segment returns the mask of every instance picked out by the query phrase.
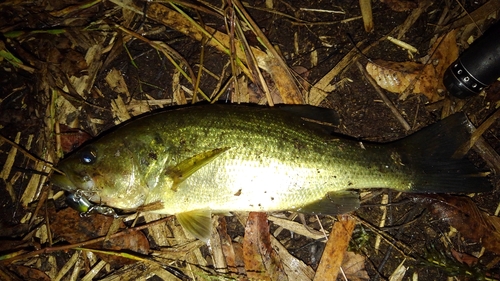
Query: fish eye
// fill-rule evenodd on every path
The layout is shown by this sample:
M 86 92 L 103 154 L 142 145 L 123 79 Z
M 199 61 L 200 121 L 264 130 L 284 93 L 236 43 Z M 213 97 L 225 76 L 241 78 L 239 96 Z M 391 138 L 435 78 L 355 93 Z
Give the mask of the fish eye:
M 80 159 L 83 164 L 88 164 L 88 165 L 96 163 L 97 155 L 96 150 L 91 147 L 85 147 L 80 153 Z

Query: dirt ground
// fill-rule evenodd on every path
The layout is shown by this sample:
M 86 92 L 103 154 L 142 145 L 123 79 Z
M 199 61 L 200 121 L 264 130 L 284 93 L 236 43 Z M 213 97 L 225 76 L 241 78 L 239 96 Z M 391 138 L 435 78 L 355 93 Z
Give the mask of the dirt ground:
M 12 0 L 0 3 L 0 199 L 0 280 L 267 280 L 324 280 L 325 276 L 345 280 L 499 280 L 500 223 L 496 218 L 499 212 L 500 122 L 493 119 L 468 155 L 481 169 L 491 171 L 492 192 L 462 195 L 424 196 L 384 190 L 361 191 L 362 207 L 347 216 L 301 216 L 288 212 L 267 215 L 247 214 L 215 217 L 217 244 L 207 245 L 186 235 L 174 218 L 149 214 L 114 224 L 112 218 L 99 215 L 81 217 L 64 202 L 65 194 L 46 181 L 52 165 L 82 143 L 133 117 L 170 106 L 204 102 L 278 104 L 307 104 L 334 109 L 341 119 L 333 131 L 362 141 L 389 142 L 405 137 L 456 112 L 465 112 L 476 128 L 496 114 L 500 105 L 500 85 L 497 81 L 480 94 L 463 100 L 452 97 L 440 83 L 444 70 L 469 43 L 497 20 L 500 10 L 499 1 L 407 1 L 400 0 L 372 1 L 373 29 L 366 31 L 358 1 L 252 1 L 243 3 L 227 1 L 156 2 L 152 1 L 38 1 L 30 3 Z M 370 62 L 379 67 L 375 81 L 398 76 L 410 82 L 399 86 L 397 93 L 382 89 L 378 93 L 365 70 Z M 345 227 L 347 232 L 335 243 L 327 243 L 325 238 Z M 386 39 L 389 35 L 417 48 L 415 53 Z M 342 264 L 340 272 L 324 268 L 321 262 Z M 253 235 L 252 223 L 259 226 L 259 237 Z M 92 245 L 84 241 L 106 237 Z M 422 93 L 416 93 L 416 87 L 425 87 Z M 105 238 L 116 232 L 114 240 Z

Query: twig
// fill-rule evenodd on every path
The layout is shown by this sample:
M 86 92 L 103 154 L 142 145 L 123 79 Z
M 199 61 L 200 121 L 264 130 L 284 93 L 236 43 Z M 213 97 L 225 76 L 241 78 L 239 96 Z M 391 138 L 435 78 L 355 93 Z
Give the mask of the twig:
M 303 98 L 295 82 L 295 80 L 288 66 L 262 31 L 244 8 L 243 4 L 238 0 L 233 0 L 233 4 L 247 21 L 250 26 L 255 27 L 252 29 L 259 41 L 271 55 L 272 59 L 268 58 L 267 66 L 272 69 L 265 69 L 273 76 L 278 88 L 282 87 L 280 90 L 280 95 L 285 103 L 294 104 L 303 104 Z M 278 70 L 275 68 L 280 68 L 282 75 L 281 79 L 276 79 L 278 73 L 273 73 L 273 70 Z M 276 66 L 272 67 L 274 63 Z
M 407 122 L 400 113 L 394 105 L 387 97 L 380 87 L 379 87 L 371 76 L 369 76 L 364 67 L 358 62 L 356 62 L 357 65 L 360 71 L 365 77 L 372 85 L 382 99 L 384 103 L 388 106 L 393 114 L 401 124 L 407 131 L 411 129 L 411 128 Z
M 500 109 L 499 109 L 494 113 L 475 130 L 471 135 L 469 140 L 465 143 L 458 149 L 455 152 L 452 157 L 453 158 L 457 159 L 458 158 L 462 158 L 474 145 L 479 139 L 486 130 L 490 128 L 492 124 L 496 121 L 496 119 L 500 118 Z
M 374 30 L 374 26 L 372 12 L 371 1 L 369 0 L 359 0 L 359 4 L 361 11 L 362 16 L 363 18 L 364 28 L 366 32 L 371 32 Z
M 370 223 L 357 216 L 352 216 L 351 214 L 351 217 L 356 219 L 357 220 L 364 226 L 368 228 L 374 232 L 375 233 L 379 234 L 386 242 L 387 243 L 392 246 L 406 258 L 410 260 L 415 261 L 416 259 L 405 252 L 406 251 L 409 253 L 413 252 L 413 250 L 401 242 L 384 232 L 379 230 L 378 228 L 374 226 Z
M 36 162 L 41 162 L 53 170 L 58 172 L 62 174 L 64 174 L 63 172 L 54 167 L 53 166 L 52 164 L 45 161 L 33 155 L 28 151 L 16 143 L 7 138 L 0 134 L 0 139 L 1 139 L 13 146 L 20 151 L 27 157 L 32 160 Z
M 173 220 L 174 216 L 168 216 L 168 217 L 155 221 L 139 226 L 121 231 L 112 235 L 107 238 L 106 235 L 93 239 L 82 242 L 69 245 L 60 246 L 54 247 L 49 247 L 23 254 L 8 258 L 0 261 L 0 265 L 8 264 L 14 261 L 28 258 L 36 256 L 42 254 L 52 253 L 52 252 L 68 250 L 76 248 L 81 248 L 88 245 L 93 244 L 104 241 L 107 239 L 112 239 L 124 235 L 129 234 L 133 232 L 138 231 L 145 229 L 154 225 L 160 224 L 169 220 Z

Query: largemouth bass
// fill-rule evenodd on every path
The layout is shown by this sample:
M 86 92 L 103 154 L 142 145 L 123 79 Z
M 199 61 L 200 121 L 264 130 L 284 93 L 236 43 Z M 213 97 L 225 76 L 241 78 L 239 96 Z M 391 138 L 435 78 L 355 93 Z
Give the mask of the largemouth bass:
M 353 211 L 359 207 L 359 198 L 355 190 L 369 188 L 389 188 L 404 192 L 458 193 L 487 191 L 492 189 L 488 179 L 468 159 L 452 159 L 453 152 L 469 138 L 470 124 L 464 114 L 454 115 L 401 140 L 386 144 L 361 143 L 347 138 L 335 137 L 293 113 L 275 108 L 229 105 L 204 105 L 162 112 L 134 120 L 84 146 L 58 164 L 57 168 L 66 174 L 55 174 L 50 178 L 54 184 L 91 202 L 127 211 L 139 210 L 175 215 L 183 226 L 197 238 L 206 239 L 210 236 L 211 214 L 235 211 L 262 211 L 267 212 L 287 210 L 318 214 L 335 214 Z

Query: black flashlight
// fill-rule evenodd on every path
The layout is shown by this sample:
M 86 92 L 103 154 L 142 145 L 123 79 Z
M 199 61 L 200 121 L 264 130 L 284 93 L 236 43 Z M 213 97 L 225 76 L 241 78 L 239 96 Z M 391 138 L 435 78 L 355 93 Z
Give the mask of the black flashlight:
M 498 21 L 484 32 L 484 34 L 478 38 L 460 55 L 458 59 L 449 66 L 444 75 L 443 82 L 450 94 L 459 98 L 466 98 L 477 94 L 500 77 L 500 21 Z

